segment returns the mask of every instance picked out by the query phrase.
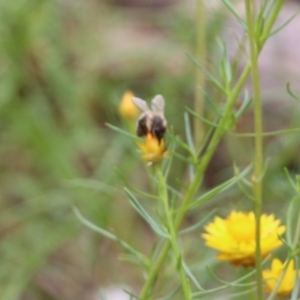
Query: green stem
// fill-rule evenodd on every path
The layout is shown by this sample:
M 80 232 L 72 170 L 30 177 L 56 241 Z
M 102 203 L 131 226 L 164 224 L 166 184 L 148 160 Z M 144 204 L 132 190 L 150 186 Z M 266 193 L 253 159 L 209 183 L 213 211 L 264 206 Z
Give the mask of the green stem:
M 276 20 L 279 13 L 284 2 L 284 0 L 276 0 L 276 3 L 271 15 L 265 25 L 262 33 L 259 40 L 259 48 L 260 50 L 266 41 Z
M 290 128 L 292 129 L 280 130 L 268 132 L 263 132 L 262 136 L 265 137 L 267 137 L 279 135 L 283 135 L 299 133 L 300 132 L 300 128 Z M 251 138 L 255 137 L 255 133 L 243 133 L 229 132 L 230 135 L 235 137 L 244 138 Z
M 178 245 L 177 238 L 176 230 L 174 226 L 174 222 L 172 214 L 172 210 L 169 205 L 168 195 L 166 185 L 165 179 L 160 166 L 157 166 L 156 171 L 159 183 L 159 190 L 160 200 L 162 201 L 166 218 L 167 226 L 170 236 L 170 242 L 174 252 L 176 259 L 176 266 L 178 270 L 180 276 L 183 292 L 186 300 L 192 300 L 192 295 L 189 283 L 182 265 L 182 254 Z
M 153 265 L 149 272 L 148 278 L 147 279 L 142 289 L 138 298 L 141 300 L 146 300 L 151 299 L 151 297 L 150 293 L 156 281 L 158 272 L 160 271 L 164 261 L 165 261 L 167 255 L 170 248 L 170 243 L 168 240 L 163 246 L 157 259 L 157 260 Z
M 220 121 L 220 125 L 215 131 L 207 149 L 207 150 L 202 157 L 192 182 L 189 186 L 187 190 L 186 195 L 182 203 L 177 216 L 175 220 L 175 226 L 176 230 L 179 228 L 187 212 L 187 208 L 191 202 L 198 189 L 201 184 L 203 177 L 203 175 L 213 155 L 215 150 L 219 143 L 221 138 L 226 132 L 225 128 L 231 129 L 229 125 L 232 121 L 232 111 L 233 107 L 242 88 L 250 72 L 250 63 L 245 68 L 240 77 L 236 85 L 228 99 L 224 113 L 223 117 Z M 161 268 L 163 263 L 165 260 L 171 245 L 169 241 L 166 241 L 159 255 L 157 260 L 149 271 L 149 275 L 147 280 L 141 291 L 138 299 L 144 300 L 151 299 L 149 294 L 151 289 L 155 283 L 157 276 L 157 274 Z
M 252 177 L 252 182 L 254 198 L 254 205 L 256 225 L 256 240 L 255 263 L 256 268 L 257 296 L 257 300 L 263 299 L 263 282 L 262 277 L 261 254 L 261 243 L 260 239 L 261 235 L 261 223 L 260 221 L 261 217 L 262 195 L 262 185 L 263 155 L 263 138 L 262 134 L 263 130 L 262 121 L 262 108 L 260 90 L 260 81 L 258 65 L 258 57 L 259 51 L 257 48 L 257 37 L 255 31 L 253 7 L 253 1 L 249 0 L 245 0 L 249 40 L 250 46 L 250 52 L 252 71 L 253 97 L 254 103 L 254 112 L 255 134 L 255 148 L 254 169 L 254 173 Z
M 298 215 L 297 221 L 296 228 L 293 240 L 292 247 L 294 249 L 296 248 L 298 243 L 299 243 L 300 237 L 300 212 Z
M 195 58 L 203 65 L 205 65 L 206 49 L 206 18 L 205 5 L 204 0 L 197 0 L 196 3 L 196 49 Z M 198 68 L 196 68 L 195 81 L 195 95 L 194 110 L 198 115 L 203 116 L 204 104 L 204 96 L 199 87 L 204 88 L 205 84 L 205 77 L 202 71 Z M 195 149 L 199 149 L 204 137 L 204 128 L 202 122 L 195 118 L 194 119 L 194 137 Z
M 215 131 L 209 144 L 206 151 L 201 158 L 201 160 L 196 172 L 195 176 L 186 193 L 186 196 L 183 201 L 175 222 L 176 228 L 179 228 L 186 214 L 187 210 L 185 207 L 187 208 L 191 202 L 194 196 L 198 189 L 201 184 L 204 173 L 213 155 L 215 150 L 224 134 L 231 128 L 232 124 L 232 113 L 233 107 L 241 90 L 244 85 L 247 78 L 250 72 L 250 64 L 247 64 L 239 79 L 231 93 L 228 97 L 228 100 L 222 117 L 219 122 L 219 124 Z
M 179 228 L 188 210 L 183 208 L 187 207 L 190 204 L 202 181 L 203 175 L 221 138 L 226 132 L 224 129 L 228 122 L 228 115 L 231 120 L 232 109 L 236 101 L 239 94 L 240 93 L 251 70 L 251 63 L 248 63 L 245 67 L 230 95 L 229 94 L 228 99 L 223 117 L 220 121 L 220 126 L 215 131 L 207 149 L 207 150 L 201 159 L 192 182 L 189 186 L 185 197 L 179 209 L 179 212 L 175 221 L 175 229 Z M 161 250 L 156 261 L 152 264 L 146 281 L 139 295 L 139 299 L 144 300 L 151 299 L 150 293 L 155 283 L 158 274 L 162 267 L 171 246 L 170 242 L 166 241 Z M 269 20 L 266 21 L 266 25 L 263 34 L 264 38 L 261 43 L 258 52 L 261 50 L 270 32 L 279 12 L 284 0 L 278 0 Z

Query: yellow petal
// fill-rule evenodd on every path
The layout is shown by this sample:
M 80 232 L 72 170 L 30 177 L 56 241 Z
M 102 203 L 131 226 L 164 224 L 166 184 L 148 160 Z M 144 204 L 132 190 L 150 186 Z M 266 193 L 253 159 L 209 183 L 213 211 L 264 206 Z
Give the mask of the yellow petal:
M 206 241 L 206 245 L 219 251 L 217 258 L 223 260 L 227 260 L 233 263 L 233 264 L 254 265 L 256 244 L 255 216 L 253 212 L 247 212 L 247 213 L 235 211 L 233 210 L 228 217 L 224 219 L 216 216 L 212 222 L 205 226 L 206 233 L 202 234 L 202 236 Z M 282 242 L 279 238 L 280 235 L 284 233 L 286 229 L 284 225 L 280 226 L 280 220 L 275 218 L 273 214 L 269 215 L 263 214 L 261 217 L 261 249 L 262 257 L 266 257 L 271 251 L 281 246 Z
M 157 162 L 169 155 L 169 150 L 168 152 L 165 148 L 164 139 L 158 140 L 156 136 L 155 136 L 150 133 L 148 133 L 145 138 L 145 142 L 141 144 L 141 142 L 137 144 L 142 153 L 142 159 L 144 160 L 152 163 Z
M 276 258 L 274 258 L 271 264 L 271 269 L 269 270 L 264 270 L 262 273 L 263 277 L 265 280 L 265 290 L 268 292 L 272 292 L 272 291 L 275 287 L 280 277 L 281 279 L 282 273 L 286 263 L 282 263 L 281 261 Z M 290 261 L 289 265 L 287 267 L 286 272 L 276 292 L 278 296 L 284 296 L 289 295 L 292 291 L 294 287 L 296 278 L 296 272 L 294 269 L 294 262 Z

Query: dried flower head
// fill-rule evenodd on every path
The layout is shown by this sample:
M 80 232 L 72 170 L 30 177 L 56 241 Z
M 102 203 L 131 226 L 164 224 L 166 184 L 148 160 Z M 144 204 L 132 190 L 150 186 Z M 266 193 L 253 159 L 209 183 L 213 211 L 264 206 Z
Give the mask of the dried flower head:
M 255 265 L 255 252 L 256 246 L 255 235 L 255 217 L 253 212 L 246 213 L 233 211 L 225 220 L 219 217 L 215 217 L 214 222 L 209 223 L 205 228 L 207 233 L 202 234 L 202 236 L 206 241 L 206 245 L 212 248 L 219 250 L 217 257 L 220 260 L 225 260 L 230 261 L 233 265 L 253 266 Z M 271 251 L 282 245 L 282 241 L 278 237 L 285 232 L 285 226 L 280 226 L 280 220 L 276 220 L 273 214 L 269 215 L 263 214 L 261 217 L 261 235 L 260 239 L 261 243 L 261 251 L 262 257 L 266 257 Z

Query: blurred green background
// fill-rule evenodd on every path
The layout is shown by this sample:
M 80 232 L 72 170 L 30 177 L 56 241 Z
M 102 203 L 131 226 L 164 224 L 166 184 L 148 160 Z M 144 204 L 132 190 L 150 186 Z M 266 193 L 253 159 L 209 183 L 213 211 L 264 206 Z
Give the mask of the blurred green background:
M 73 213 L 72 206 L 77 206 L 86 218 L 98 225 L 113 231 L 144 253 L 149 253 L 154 236 L 147 226 L 129 205 L 117 172 L 122 173 L 134 186 L 145 190 L 150 189 L 147 173 L 131 141 L 105 126 L 106 122 L 122 127 L 124 125 L 118 115 L 118 105 L 123 93 L 129 88 L 139 97 L 149 100 L 156 94 L 163 94 L 166 100 L 166 115 L 176 134 L 184 137 L 183 109 L 187 105 L 192 106 L 195 86 L 194 67 L 185 53 L 193 53 L 195 46 L 195 3 L 172 0 L 154 1 L 115 0 L 111 1 L 79 0 L 75 1 L 25 0 L 8 1 L 0 0 L 0 206 L 0 282 L 1 300 L 28 299 L 95 300 L 99 289 L 121 282 L 138 289 L 143 280 L 140 269 L 116 260 L 121 250 L 118 246 L 83 227 Z M 263 61 L 262 77 L 265 106 L 265 126 L 267 130 L 299 126 L 299 106 L 284 91 L 285 80 L 299 81 L 300 69 L 280 68 L 284 65 L 271 50 L 274 61 L 267 51 L 268 61 Z M 280 211 L 287 206 L 291 191 L 281 169 L 286 166 L 296 173 L 299 168 L 299 139 L 294 135 L 267 139 L 266 156 L 270 158 L 266 181 L 266 210 L 284 216 Z M 229 137 L 222 142 L 209 168 L 203 189 L 214 186 L 232 175 L 232 160 L 243 167 L 252 160 L 252 140 Z M 208 64 L 212 70 L 218 71 L 218 48 L 215 37 L 224 35 L 228 44 L 233 44 L 234 38 L 229 36 L 236 26 L 221 3 L 210 1 L 207 12 Z M 236 187 L 222 198 L 189 216 L 186 224 L 191 224 L 216 206 L 225 214 L 232 208 L 249 209 L 251 205 Z M 194 237 L 186 237 L 195 266 L 205 256 L 212 256 L 211 252 L 203 249 L 203 241 Z M 181 161 L 175 159 L 171 179 L 173 186 L 185 177 L 186 167 Z M 236 130 L 241 132 L 252 131 L 252 116 L 251 111 L 239 123 Z M 290 44 L 279 42 L 287 59 L 291 59 Z M 288 1 L 285 9 L 294 11 L 295 3 Z M 277 70 L 268 71 L 276 62 Z M 289 35 L 283 32 L 281 40 Z

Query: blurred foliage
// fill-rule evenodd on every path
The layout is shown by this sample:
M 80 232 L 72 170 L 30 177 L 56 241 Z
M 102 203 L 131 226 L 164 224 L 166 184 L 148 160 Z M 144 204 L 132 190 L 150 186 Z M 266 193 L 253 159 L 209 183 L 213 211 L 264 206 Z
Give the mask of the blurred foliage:
M 0 280 L 1 300 L 26 299 L 91 299 L 100 287 L 122 280 L 120 268 L 128 273 L 128 265 L 121 265 L 114 259 L 115 249 L 111 244 L 103 241 L 101 237 L 84 229 L 74 215 L 71 208 L 76 205 L 87 218 L 100 226 L 112 228 L 122 237 L 141 247 L 142 251 L 149 252 L 147 239 L 151 239 L 152 235 L 127 203 L 116 169 L 141 189 L 149 187 L 145 179 L 145 171 L 130 141 L 107 128 L 105 122 L 123 126 L 117 114 L 117 107 L 124 90 L 131 89 L 138 97 L 150 99 L 156 94 L 163 94 L 167 102 L 166 115 L 176 134 L 183 135 L 183 111 L 185 106 L 192 103 L 194 84 L 194 69 L 184 52 L 193 52 L 195 31 L 193 8 L 178 1 L 163 1 L 164 6 L 154 2 L 150 5 L 139 5 L 134 1 L 116 1 L 112 3 L 99 1 L 1 0 L 0 5 L 0 191 L 1 198 L 0 229 Z M 298 171 L 299 161 L 297 154 L 298 141 L 292 136 L 269 140 L 268 153 L 281 157 L 271 164 L 268 194 L 270 198 L 269 207 L 273 198 L 288 198 L 290 188 L 283 181 L 282 165 L 290 165 Z M 213 185 L 222 178 L 227 178 L 232 164 L 228 153 L 244 164 L 250 163 L 252 155 L 246 143 L 245 152 L 240 151 L 241 141 L 229 136 L 214 160 L 208 173 L 207 186 Z M 217 9 L 209 20 L 208 38 L 211 43 L 220 33 L 225 16 Z M 183 163 L 175 159 L 171 180 L 174 185 L 185 171 Z M 229 206 L 238 203 L 239 191 L 235 189 L 227 194 L 225 199 L 216 199 L 214 205 L 231 200 Z M 188 242 L 191 249 L 197 249 L 202 242 L 191 238 Z M 133 272 L 129 272 L 127 279 L 133 286 L 139 283 Z M 200 256 L 195 257 L 195 272 L 202 272 L 204 266 L 197 264 Z M 300 125 L 295 113 L 286 123 Z M 211 62 L 218 52 L 211 44 Z M 188 222 L 193 223 L 193 215 Z
M 193 86 L 191 82 L 192 73 L 183 76 L 187 69 L 183 50 L 176 49 L 177 42 L 190 43 L 193 33 L 185 35 L 183 28 L 178 32 L 180 23 L 190 26 L 192 22 L 187 18 L 163 20 L 161 11 L 153 11 L 141 8 L 141 12 L 128 10 L 124 8 L 104 5 L 96 1 L 75 1 L 16 0 L 12 2 L 0 1 L 0 94 L 1 184 L 0 251 L 1 262 L 0 281 L 1 299 L 90 299 L 100 286 L 112 283 L 111 279 L 118 270 L 103 270 L 103 264 L 99 269 L 97 261 L 101 260 L 99 249 L 101 238 L 83 230 L 70 208 L 75 204 L 94 222 L 102 226 L 112 226 L 122 235 L 128 235 L 136 217 L 129 211 L 115 171 L 116 167 L 132 177 L 140 177 L 135 171 L 136 154 L 127 140 L 106 128 L 105 122 L 120 124 L 116 109 L 123 92 L 129 88 L 144 97 L 151 97 L 156 93 L 162 93 L 175 104 L 170 106 L 169 116 L 174 115 L 177 104 L 184 108 L 182 99 L 190 97 Z M 106 249 L 102 255 L 107 257 L 111 250 Z M 180 12 L 175 10 L 170 13 L 178 16 Z M 164 34 L 173 36 L 165 39 Z

